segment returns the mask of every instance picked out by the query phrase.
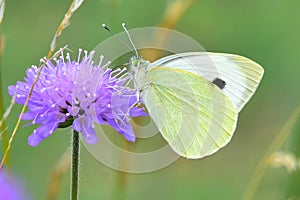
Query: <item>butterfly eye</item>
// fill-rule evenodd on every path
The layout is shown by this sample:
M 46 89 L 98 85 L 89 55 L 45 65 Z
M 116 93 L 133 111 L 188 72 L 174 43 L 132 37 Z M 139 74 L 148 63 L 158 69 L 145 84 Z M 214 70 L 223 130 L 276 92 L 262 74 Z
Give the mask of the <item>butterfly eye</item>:
M 135 66 L 138 66 L 140 64 L 140 60 L 135 59 L 133 62 L 134 67 Z

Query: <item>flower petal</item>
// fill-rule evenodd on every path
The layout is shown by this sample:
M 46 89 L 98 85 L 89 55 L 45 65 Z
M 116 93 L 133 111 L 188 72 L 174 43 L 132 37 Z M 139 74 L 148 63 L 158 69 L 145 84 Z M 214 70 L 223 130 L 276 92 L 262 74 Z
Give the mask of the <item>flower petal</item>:
M 91 123 L 84 117 L 80 117 L 76 119 L 75 119 L 73 123 L 73 129 L 79 132 L 81 132 L 84 138 L 86 143 L 90 144 L 94 144 L 98 142 L 98 138 L 94 129 Z
M 28 139 L 28 144 L 31 146 L 37 146 L 41 141 L 45 139 L 45 138 L 34 132 L 34 133 L 29 136 Z

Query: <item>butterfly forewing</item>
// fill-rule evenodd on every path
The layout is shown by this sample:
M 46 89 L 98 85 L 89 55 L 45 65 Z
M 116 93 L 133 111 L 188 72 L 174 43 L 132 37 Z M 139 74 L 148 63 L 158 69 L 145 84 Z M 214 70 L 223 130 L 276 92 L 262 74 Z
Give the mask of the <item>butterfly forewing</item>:
M 194 73 L 205 78 L 211 82 L 217 79 L 219 79 L 225 82 L 224 88 L 222 90 L 229 98 L 232 102 L 238 112 L 243 108 L 243 107 L 249 100 L 254 93 L 263 75 L 264 70 L 260 65 L 256 63 L 251 60 L 241 56 L 229 54 L 216 53 L 202 52 L 191 52 L 185 53 L 177 54 L 165 57 L 156 61 L 149 66 L 150 69 L 159 66 L 163 66 L 168 67 L 174 69 L 178 69 Z
M 142 97 L 151 117 L 154 121 L 163 136 L 174 150 L 180 155 L 189 158 L 200 158 L 212 154 L 227 144 L 230 140 L 236 127 L 237 117 L 237 113 L 235 108 L 230 99 L 215 85 L 206 79 L 194 73 L 166 67 L 157 66 L 151 68 L 148 72 L 146 77 L 148 85 L 142 93 Z

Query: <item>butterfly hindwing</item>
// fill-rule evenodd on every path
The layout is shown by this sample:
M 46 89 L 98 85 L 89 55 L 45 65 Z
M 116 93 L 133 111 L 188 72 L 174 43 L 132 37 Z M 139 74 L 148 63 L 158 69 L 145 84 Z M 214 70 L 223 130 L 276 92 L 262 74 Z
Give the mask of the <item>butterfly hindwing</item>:
M 200 158 L 212 154 L 227 144 L 230 140 L 235 129 L 238 115 L 234 106 L 229 98 L 215 85 L 206 79 L 193 73 L 181 70 L 158 66 L 150 69 L 147 73 L 146 77 L 148 85 L 144 90 L 142 94 L 143 101 L 147 108 L 151 117 L 154 121 L 163 136 L 174 150 L 180 155 L 189 158 Z

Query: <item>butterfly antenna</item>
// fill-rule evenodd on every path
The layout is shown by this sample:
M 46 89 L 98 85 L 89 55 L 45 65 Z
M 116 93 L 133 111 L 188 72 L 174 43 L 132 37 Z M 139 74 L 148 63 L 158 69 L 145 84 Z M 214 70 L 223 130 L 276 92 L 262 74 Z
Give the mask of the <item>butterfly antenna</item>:
M 124 45 L 129 49 L 131 50 L 129 51 L 134 51 L 130 46 L 118 37 L 115 38 Z M 113 35 L 115 34 L 111 31 L 111 29 L 107 28 L 109 27 L 105 25 L 107 24 L 102 24 L 102 27 Z
M 139 56 L 137 50 L 134 44 L 128 31 L 126 27 L 125 23 L 122 23 L 122 26 L 128 37 L 131 44 L 134 49 L 134 51 L 136 55 L 137 59 Z

